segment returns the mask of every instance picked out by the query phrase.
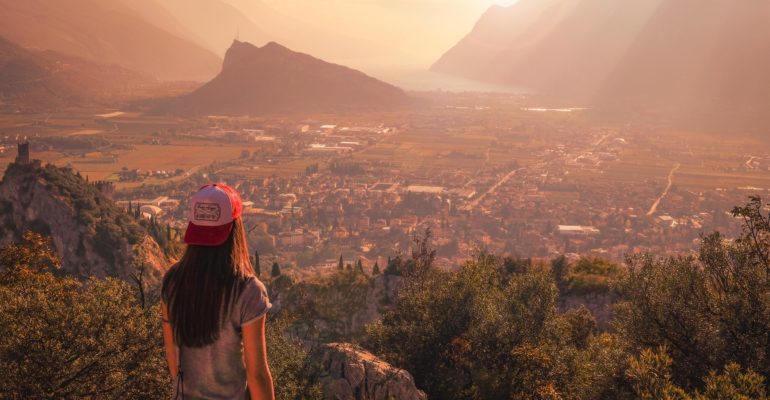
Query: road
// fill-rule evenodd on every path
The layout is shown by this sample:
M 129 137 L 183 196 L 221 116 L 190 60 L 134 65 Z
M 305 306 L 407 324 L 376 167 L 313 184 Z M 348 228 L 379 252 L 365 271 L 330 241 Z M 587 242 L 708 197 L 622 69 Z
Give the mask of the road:
M 682 166 L 678 163 L 676 163 L 668 175 L 668 182 L 666 187 L 660 196 L 655 201 L 646 215 L 651 216 L 655 214 L 660 203 L 667 195 L 671 188 L 673 184 L 673 179 L 675 172 Z
M 754 156 L 750 156 L 749 160 L 745 162 L 746 167 L 750 169 L 753 169 L 752 162 L 759 157 Z
M 485 192 L 472 201 L 466 208 L 470 210 L 476 208 L 481 202 L 487 196 L 493 193 L 501 186 L 511 178 L 517 173 L 526 168 L 519 168 L 511 171 L 507 174 L 494 185 L 489 189 Z

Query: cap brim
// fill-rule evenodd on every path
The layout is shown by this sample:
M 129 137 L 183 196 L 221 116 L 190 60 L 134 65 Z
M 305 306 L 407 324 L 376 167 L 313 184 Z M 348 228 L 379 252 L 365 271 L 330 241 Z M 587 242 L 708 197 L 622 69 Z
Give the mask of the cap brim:
M 223 244 L 228 238 L 233 226 L 232 222 L 224 225 L 209 227 L 211 226 L 198 226 L 189 221 L 184 240 L 187 245 L 208 246 L 217 246 Z

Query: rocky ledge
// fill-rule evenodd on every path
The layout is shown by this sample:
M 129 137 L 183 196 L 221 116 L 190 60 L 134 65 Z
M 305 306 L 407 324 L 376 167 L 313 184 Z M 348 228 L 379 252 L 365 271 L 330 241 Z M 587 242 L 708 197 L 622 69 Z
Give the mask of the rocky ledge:
M 414 380 L 410 373 L 404 370 L 396 368 L 364 350 L 351 344 L 343 343 L 332 343 L 323 345 L 314 351 L 314 355 L 322 364 L 323 373 L 321 378 L 324 388 L 325 398 L 331 400 L 427 400 L 427 395 L 416 387 Z

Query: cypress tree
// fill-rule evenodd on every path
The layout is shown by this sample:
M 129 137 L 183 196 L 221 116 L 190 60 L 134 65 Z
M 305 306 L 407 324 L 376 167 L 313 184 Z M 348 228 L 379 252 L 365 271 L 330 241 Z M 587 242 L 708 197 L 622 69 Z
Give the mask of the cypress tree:
M 256 276 L 258 277 L 261 275 L 261 271 L 259 254 L 257 250 L 255 250 L 254 255 L 254 260 L 253 264 Z
M 344 262 L 343 257 L 344 256 L 340 255 L 338 263 L 338 270 L 343 270 L 344 266 Z
M 363 267 L 361 259 L 358 259 L 357 263 L 356 264 L 356 271 L 361 273 L 365 272 L 363 270 Z
M 377 261 L 376 261 L 373 268 L 372 275 L 379 275 L 380 273 L 380 271 L 379 266 Z
M 278 263 L 279 262 L 274 262 L 272 266 L 271 277 L 275 278 L 281 275 L 281 271 L 280 266 Z

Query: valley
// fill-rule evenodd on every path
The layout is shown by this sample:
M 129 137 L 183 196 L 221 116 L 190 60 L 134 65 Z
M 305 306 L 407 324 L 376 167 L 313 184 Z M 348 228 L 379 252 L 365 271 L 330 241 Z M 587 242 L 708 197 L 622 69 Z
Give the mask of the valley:
M 176 117 L 98 109 L 41 114 L 6 114 L 1 117 L 2 165 L 14 160 L 17 140 L 30 140 L 33 157 L 54 165 L 71 167 L 89 180 L 113 182 L 119 204 L 160 205 L 156 199 L 174 199 L 151 216 L 181 231 L 184 225 L 184 202 L 190 190 L 211 180 L 225 181 L 241 190 L 248 203 L 247 223 L 255 228 L 248 239 L 269 261 L 278 261 L 288 273 L 304 276 L 335 270 L 340 253 L 348 260 L 362 260 L 366 269 L 409 246 L 408 237 L 429 228 L 439 251 L 438 264 L 451 270 L 472 257 L 478 249 L 543 260 L 565 253 L 576 259 L 588 255 L 617 260 L 635 253 L 686 254 L 696 249 L 701 234 L 717 230 L 730 235 L 741 227 L 727 212 L 749 196 L 770 191 L 770 155 L 761 153 L 762 141 L 751 135 L 732 135 L 682 130 L 671 124 L 608 121 L 590 110 L 545 111 L 534 98 L 507 95 L 412 92 L 413 104 L 399 109 L 341 114 L 314 113 L 269 117 Z

